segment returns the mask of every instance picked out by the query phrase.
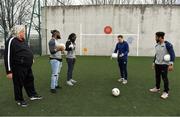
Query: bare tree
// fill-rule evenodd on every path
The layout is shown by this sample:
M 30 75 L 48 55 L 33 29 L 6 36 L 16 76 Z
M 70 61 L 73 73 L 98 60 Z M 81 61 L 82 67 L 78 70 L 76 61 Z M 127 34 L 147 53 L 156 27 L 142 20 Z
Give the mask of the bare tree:
M 8 36 L 8 33 L 11 28 L 15 25 L 17 24 L 21 25 L 22 24 L 26 24 L 28 19 L 29 19 L 29 15 L 31 10 L 30 10 L 32 6 L 32 4 L 30 0 L 0 0 L 0 28 L 4 34 L 4 39 L 5 41 Z
M 169 5 L 176 4 L 177 0 L 150 0 L 152 1 L 147 1 L 147 3 L 152 4 L 156 4 Z
M 82 5 L 83 4 L 90 5 L 100 5 L 113 4 L 134 4 L 138 1 L 140 0 L 81 0 Z
M 177 0 L 81 0 L 81 3 L 87 5 L 99 5 L 114 4 L 165 4 L 163 5 L 170 4 L 176 4 L 177 2 Z
M 44 6 L 62 6 L 73 5 L 73 0 L 40 0 L 41 7 Z M 38 15 L 34 15 L 33 17 L 33 21 L 31 22 L 32 24 L 32 29 L 37 31 L 39 34 L 40 28 L 38 24 Z M 35 11 L 37 14 L 38 10 L 37 12 L 38 8 L 37 5 Z
M 4 38 L 5 40 L 8 36 L 8 33 L 9 31 L 13 26 L 18 24 L 29 25 L 31 17 L 33 4 L 33 0 L 0 0 L 0 33 L 2 33 L 4 34 Z M 72 5 L 73 3 L 73 1 L 71 0 L 40 0 L 41 4 L 41 6 L 55 6 L 68 5 Z M 38 28 L 37 16 L 35 16 L 33 21 L 32 23 L 32 27 L 33 29 L 38 31 L 39 27 Z M 37 10 L 39 9 L 34 9 Z
M 73 0 L 41 0 L 42 5 L 45 6 L 61 6 L 64 5 L 62 6 L 71 5 L 73 4 Z
M 177 0 L 165 0 L 165 4 L 176 4 Z

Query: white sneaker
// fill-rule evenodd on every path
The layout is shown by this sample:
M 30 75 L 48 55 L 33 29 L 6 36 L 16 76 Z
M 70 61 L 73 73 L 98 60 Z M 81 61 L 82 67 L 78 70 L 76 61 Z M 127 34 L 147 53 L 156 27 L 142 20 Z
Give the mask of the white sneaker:
M 153 88 L 148 90 L 151 92 L 155 93 L 160 91 L 160 89 L 158 89 L 155 87 Z
M 70 79 L 71 83 L 76 83 L 78 82 L 72 79 L 71 80 Z
M 122 82 L 124 85 L 128 83 L 128 81 L 127 80 L 123 80 L 123 82 Z
M 71 81 L 67 81 L 67 85 L 72 86 L 73 86 L 72 82 Z
M 124 79 L 125 78 L 122 78 L 118 79 L 118 82 L 122 82 Z
M 167 99 L 168 97 L 168 93 L 164 92 L 163 93 L 161 96 L 162 99 Z

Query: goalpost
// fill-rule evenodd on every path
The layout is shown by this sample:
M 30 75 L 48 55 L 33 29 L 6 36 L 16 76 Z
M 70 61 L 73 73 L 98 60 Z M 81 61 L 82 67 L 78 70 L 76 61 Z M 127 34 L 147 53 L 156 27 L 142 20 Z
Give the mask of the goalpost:
M 82 23 L 81 25 L 80 23 L 80 35 L 79 33 L 80 37 L 79 42 L 79 47 L 80 55 L 83 55 L 83 43 L 82 45 L 83 41 L 83 37 L 89 37 L 94 36 L 98 37 L 107 36 L 111 37 L 112 35 L 113 37 L 116 36 L 120 35 L 127 36 L 135 36 L 137 40 L 136 41 L 136 56 L 139 56 L 139 45 L 140 31 L 140 25 L 138 24 L 137 32 L 135 33 L 128 34 L 128 33 L 114 34 L 113 33 L 109 34 L 102 34 L 104 33 L 100 34 L 96 34 L 92 33 L 93 34 L 89 33 L 83 33 Z

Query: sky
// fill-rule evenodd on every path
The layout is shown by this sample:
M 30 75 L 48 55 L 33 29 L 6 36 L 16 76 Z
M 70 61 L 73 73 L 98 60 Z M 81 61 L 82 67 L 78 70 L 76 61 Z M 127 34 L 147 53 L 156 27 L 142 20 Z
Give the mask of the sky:
M 80 4 L 80 0 L 73 0 L 73 2 L 77 5 L 79 5 Z

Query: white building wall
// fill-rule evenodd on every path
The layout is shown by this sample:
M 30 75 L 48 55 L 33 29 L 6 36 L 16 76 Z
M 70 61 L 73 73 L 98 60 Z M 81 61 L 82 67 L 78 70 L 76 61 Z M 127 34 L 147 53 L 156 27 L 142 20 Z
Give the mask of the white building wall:
M 173 43 L 177 56 L 180 56 L 180 38 L 180 5 L 168 6 L 164 6 L 156 5 L 158 6 L 148 5 L 119 5 L 115 6 L 111 5 L 105 6 L 81 6 L 59 7 L 46 7 L 42 8 L 42 46 L 43 54 L 49 54 L 48 46 L 48 42 L 51 38 L 50 30 L 54 29 L 58 29 L 61 33 L 62 37 L 61 41 L 65 43 L 70 33 L 77 33 L 77 54 L 84 54 L 83 49 L 86 48 L 88 49 L 87 55 L 111 55 L 114 49 L 117 40 L 116 38 L 117 34 L 124 34 L 125 39 L 129 42 L 130 50 L 130 55 L 135 56 L 137 55 L 142 56 L 154 56 L 155 35 L 154 37 L 155 32 L 160 31 L 164 31 L 166 34 L 166 40 L 167 40 Z M 104 33 L 104 26 L 111 26 L 113 30 L 113 35 L 99 35 Z M 87 35 L 91 33 L 93 35 Z

